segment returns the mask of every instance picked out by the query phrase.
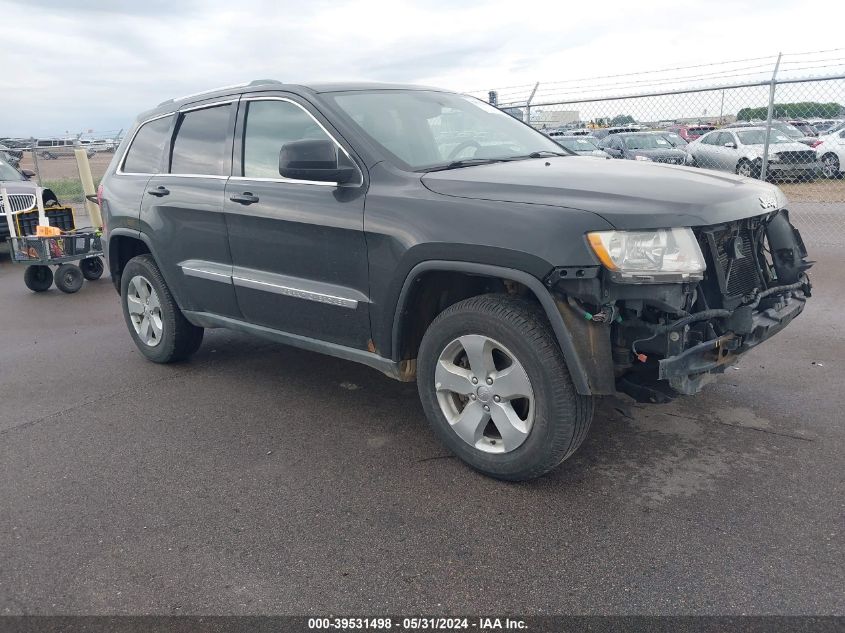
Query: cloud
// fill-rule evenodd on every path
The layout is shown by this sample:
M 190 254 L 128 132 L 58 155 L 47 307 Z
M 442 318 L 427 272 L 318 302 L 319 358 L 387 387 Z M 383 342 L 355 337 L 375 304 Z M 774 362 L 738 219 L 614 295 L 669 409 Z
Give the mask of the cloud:
M 262 77 L 302 83 L 331 80 L 373 80 L 439 85 L 461 91 L 532 84 L 655 68 L 775 54 L 779 48 L 795 51 L 836 48 L 845 11 L 840 1 L 818 0 L 812 12 L 825 18 L 807 29 L 793 27 L 798 7 L 788 2 L 765 4 L 719 0 L 704 3 L 652 0 L 636 3 L 608 0 L 595 7 L 540 0 L 525 5 L 509 0 L 452 1 L 448 0 L 299 1 L 241 0 L 235 3 L 218 0 L 176 2 L 161 0 L 0 0 L 0 12 L 6 25 L 2 49 L 0 135 L 50 135 L 82 129 L 115 129 L 128 127 L 138 113 L 170 97 Z M 729 23 L 729 37 L 721 36 Z

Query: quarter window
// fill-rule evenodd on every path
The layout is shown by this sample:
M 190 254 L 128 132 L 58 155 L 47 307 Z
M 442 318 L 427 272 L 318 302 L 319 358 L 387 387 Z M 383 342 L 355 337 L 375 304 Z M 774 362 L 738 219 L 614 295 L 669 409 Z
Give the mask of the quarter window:
M 170 174 L 190 174 L 220 176 L 228 175 L 230 168 L 230 153 L 227 149 L 227 140 L 230 122 L 231 104 L 188 111 L 181 116 L 173 146 Z
M 160 172 L 162 154 L 169 138 L 172 116 L 167 116 L 149 122 L 142 125 L 135 136 L 124 160 L 123 171 L 129 173 L 155 174 Z
M 243 176 L 254 178 L 280 178 L 279 169 L 279 157 L 283 144 L 303 140 L 331 140 L 313 118 L 300 107 L 290 102 L 277 100 L 248 101 L 243 142 Z

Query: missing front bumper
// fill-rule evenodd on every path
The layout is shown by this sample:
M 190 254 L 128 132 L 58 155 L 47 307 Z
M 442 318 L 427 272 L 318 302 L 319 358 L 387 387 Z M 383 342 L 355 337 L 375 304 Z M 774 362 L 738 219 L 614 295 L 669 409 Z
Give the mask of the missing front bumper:
M 667 381 L 672 388 L 680 394 L 691 395 L 697 393 L 718 374 L 734 363 L 741 354 L 778 333 L 803 311 L 807 299 L 802 291 L 793 291 L 787 295 L 780 297 L 777 302 L 766 309 L 748 314 L 746 323 L 742 324 L 743 335 L 732 332 L 691 347 L 676 355 L 659 360 L 658 379 Z

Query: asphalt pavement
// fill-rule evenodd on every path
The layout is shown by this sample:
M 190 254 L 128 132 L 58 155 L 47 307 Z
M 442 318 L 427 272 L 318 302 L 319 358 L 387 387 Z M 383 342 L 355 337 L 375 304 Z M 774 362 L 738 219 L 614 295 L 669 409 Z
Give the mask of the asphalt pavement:
M 75 295 L 29 292 L 7 252 L 0 250 L 0 609 L 1 614 L 533 614 L 845 614 L 845 472 L 843 468 L 845 401 L 845 257 L 839 248 L 813 249 L 815 295 L 806 312 L 780 335 L 750 353 L 700 395 L 662 406 L 643 406 L 621 399 L 604 399 L 583 449 L 548 477 L 526 484 L 507 484 L 480 476 L 449 455 L 429 431 L 413 384 L 399 384 L 366 367 L 224 331 L 209 331 L 198 354 L 188 363 L 164 367 L 143 360 L 125 330 L 116 293 L 107 280 L 88 283 Z

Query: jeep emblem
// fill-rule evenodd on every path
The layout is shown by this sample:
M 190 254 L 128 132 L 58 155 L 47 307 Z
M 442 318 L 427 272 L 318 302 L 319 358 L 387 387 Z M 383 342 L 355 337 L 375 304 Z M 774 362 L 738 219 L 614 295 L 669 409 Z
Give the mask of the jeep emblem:
M 767 195 L 759 197 L 759 202 L 761 206 L 764 210 L 769 209 L 777 209 L 777 198 L 773 195 Z

